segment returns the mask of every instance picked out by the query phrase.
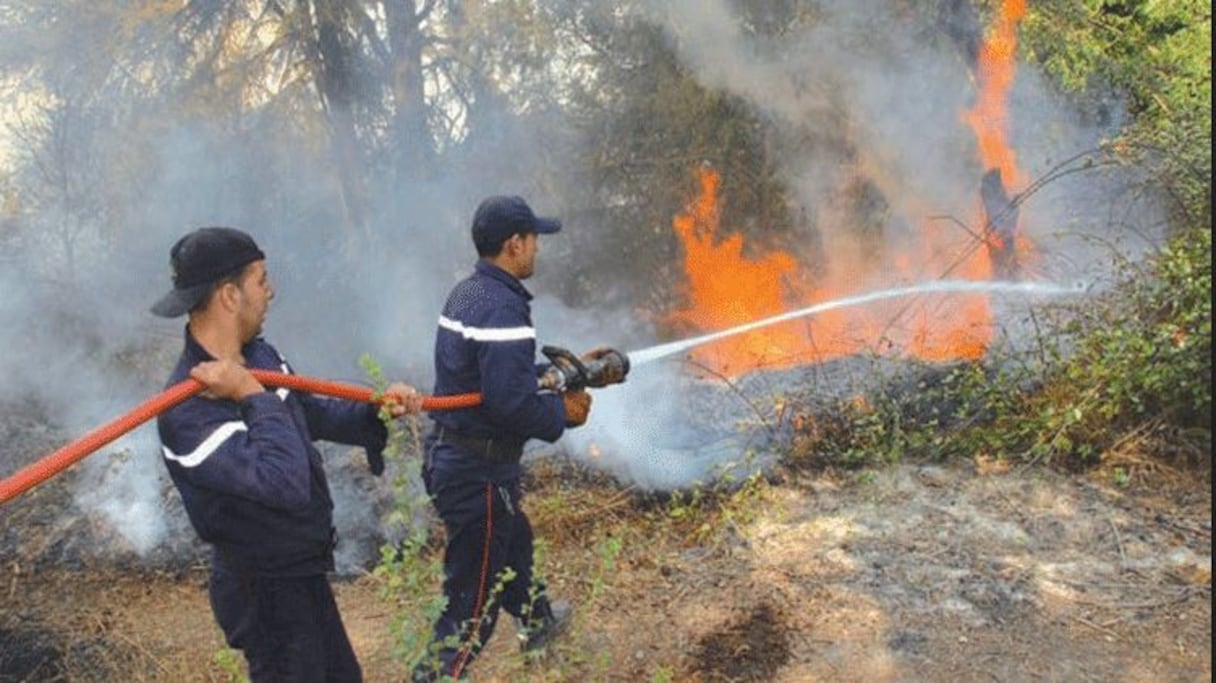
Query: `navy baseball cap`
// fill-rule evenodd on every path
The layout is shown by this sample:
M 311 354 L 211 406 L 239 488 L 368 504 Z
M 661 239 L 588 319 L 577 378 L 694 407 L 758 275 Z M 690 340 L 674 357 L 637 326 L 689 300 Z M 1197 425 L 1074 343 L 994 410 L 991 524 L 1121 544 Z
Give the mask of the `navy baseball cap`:
M 559 219 L 536 216 L 525 200 L 518 196 L 491 196 L 482 201 L 475 213 L 472 224 L 472 234 L 475 245 L 479 252 L 493 253 L 499 250 L 502 244 L 514 234 L 536 233 L 540 234 L 557 233 L 561 228 L 563 223 Z
M 172 270 L 173 289 L 156 302 L 150 309 L 153 314 L 163 317 L 172 318 L 188 313 L 208 294 L 215 283 L 236 274 L 248 264 L 265 258 L 264 254 L 250 236 L 242 231 L 228 227 L 204 227 L 193 231 L 180 238 L 170 250 L 170 263 Z

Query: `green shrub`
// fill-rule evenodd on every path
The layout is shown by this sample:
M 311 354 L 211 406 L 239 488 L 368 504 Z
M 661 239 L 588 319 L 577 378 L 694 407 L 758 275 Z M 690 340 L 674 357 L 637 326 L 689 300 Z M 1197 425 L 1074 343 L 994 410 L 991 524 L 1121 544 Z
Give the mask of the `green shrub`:
M 1141 268 L 1132 270 L 1114 295 L 1106 298 L 1066 330 L 1076 339 L 1076 352 L 1061 362 L 1033 403 L 1040 417 L 1042 434 L 1052 435 L 1037 442 L 1035 456 L 1072 455 L 1088 457 L 1099 454 L 1129 432 L 1149 423 L 1171 428 L 1171 434 L 1189 433 L 1210 441 L 1211 421 L 1212 338 L 1211 319 L 1211 232 L 1197 228 L 1176 237 Z

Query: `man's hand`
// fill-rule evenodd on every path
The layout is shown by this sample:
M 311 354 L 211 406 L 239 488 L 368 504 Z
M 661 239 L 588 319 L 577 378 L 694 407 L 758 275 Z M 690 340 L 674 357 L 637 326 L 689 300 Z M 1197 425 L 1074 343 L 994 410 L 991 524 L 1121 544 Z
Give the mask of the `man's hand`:
M 607 354 L 612 352 L 612 348 L 605 346 L 598 346 L 579 356 L 579 359 L 585 364 L 591 361 L 597 360 Z
M 235 401 L 240 401 L 249 396 L 265 391 L 263 385 L 242 365 L 232 360 L 203 361 L 190 370 L 190 376 L 206 385 L 205 396 Z
M 383 402 L 391 417 L 396 418 L 408 414 L 416 414 L 422 411 L 422 397 L 414 387 L 396 381 L 388 386 L 383 395 Z
M 562 397 L 566 415 L 566 427 L 577 427 L 583 425 L 587 420 L 591 406 L 592 398 L 590 394 L 583 390 L 564 392 Z
M 421 411 L 422 397 L 414 387 L 400 382 L 394 382 L 385 389 L 380 398 L 381 406 L 388 414 L 390 418 L 397 418 L 407 414 L 415 414 Z M 385 469 L 385 460 L 382 448 L 373 449 L 369 448 L 366 452 L 370 472 L 376 476 L 382 475 Z
M 597 388 L 623 382 L 625 378 L 625 374 L 617 364 L 607 363 L 602 369 L 595 382 L 590 385 Z M 598 346 L 581 355 L 579 359 L 585 366 L 610 354 L 620 353 L 609 347 Z

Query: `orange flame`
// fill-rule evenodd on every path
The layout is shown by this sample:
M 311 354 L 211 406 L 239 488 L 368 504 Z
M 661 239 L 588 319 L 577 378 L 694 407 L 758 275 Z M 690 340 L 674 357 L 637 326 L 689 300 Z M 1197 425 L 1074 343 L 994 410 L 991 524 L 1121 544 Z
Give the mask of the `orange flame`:
M 786 252 L 775 251 L 754 261 L 742 255 L 743 244 L 742 235 L 733 234 L 720 242 L 716 242 L 719 219 L 717 195 L 721 177 L 711 169 L 702 165 L 697 172 L 700 190 L 696 199 L 673 220 L 674 229 L 684 244 L 688 294 L 693 307 L 672 313 L 671 319 L 690 324 L 700 330 L 720 330 L 786 311 L 789 294 L 786 283 L 798 270 L 798 262 Z M 802 345 L 802 339 L 790 331 L 787 325 L 769 330 L 746 334 L 724 340 L 695 355 L 708 367 L 723 374 L 737 374 L 769 362 L 781 362 Z
M 977 137 L 983 168 L 1000 170 L 1006 192 L 1026 184 L 1026 179 L 1017 165 L 1016 154 L 1007 141 L 1008 118 L 1007 97 L 1016 72 L 1017 26 L 1027 10 L 1025 0 L 1004 0 L 994 23 L 979 49 L 977 65 L 977 76 L 979 91 L 974 107 L 963 114 L 963 119 L 974 131 Z
M 1012 195 L 1015 188 L 1025 187 L 1027 179 L 1017 164 L 1017 154 L 1008 142 L 1008 95 L 1016 73 L 1017 27 L 1026 12 L 1026 0 L 1002 0 L 998 13 L 978 52 L 976 70 L 978 91 L 974 107 L 962 113 L 962 119 L 976 135 L 982 167 L 989 172 L 996 171 L 1005 195 Z M 1000 266 L 998 270 L 1005 275 L 1031 259 L 1035 251 L 1034 245 L 1018 229 L 1016 208 L 1007 214 L 1004 207 L 985 206 L 987 231 L 984 237 Z M 988 210 L 997 208 L 998 216 L 988 215 Z
M 914 300 L 840 309 L 734 336 L 692 350 L 692 360 L 713 373 L 731 377 L 762 367 L 777 367 L 812 362 L 879 349 L 881 339 L 919 357 L 935 360 L 982 357 L 990 335 L 987 299 L 982 296 L 926 297 Z M 689 305 L 668 315 L 669 321 L 691 325 L 699 331 L 717 331 L 820 302 L 859 293 L 855 276 L 874 268 L 863 264 L 874 256 L 859 249 L 838 249 L 835 267 L 819 286 L 811 287 L 798 260 L 787 251 L 775 250 L 752 259 L 743 254 L 743 237 L 736 233 L 719 238 L 720 211 L 717 193 L 722 180 L 714 170 L 703 166 L 696 171 L 700 189 L 696 198 L 673 221 L 673 227 L 685 249 L 686 295 Z M 918 252 L 897 253 L 882 271 L 888 287 L 924 277 L 912 270 L 912 264 L 928 264 L 941 270 L 951 266 L 954 277 L 984 279 L 990 274 L 986 251 L 969 249 L 967 259 L 950 264 L 943 263 L 943 254 L 956 254 L 965 249 L 954 232 L 932 225 L 925 227 Z
M 670 314 L 669 320 L 694 326 L 698 332 L 717 331 L 797 308 L 869 291 L 943 278 L 982 280 L 993 277 L 994 240 L 987 234 L 988 248 L 978 248 L 974 236 L 952 225 L 932 221 L 916 227 L 912 238 L 899 240 L 899 247 L 864 245 L 854 229 L 839 231 L 825 252 L 831 255 L 824 272 L 816 272 L 813 286 L 802 263 L 787 251 L 776 250 L 751 258 L 745 256 L 742 235 L 730 234 L 719 240 L 718 174 L 706 166 L 697 170 L 700 192 L 672 224 L 686 251 L 687 307 Z M 762 329 L 691 350 L 693 360 L 717 374 L 734 377 L 756 368 L 820 361 L 866 351 L 899 351 L 932 361 L 971 360 L 983 357 L 992 336 L 992 315 L 986 295 L 925 296 L 842 309 Z M 979 51 L 977 70 L 978 93 L 975 107 L 961 116 L 977 136 L 983 168 L 998 170 L 1004 192 L 1027 183 L 1007 139 L 1007 96 L 1015 74 L 1016 28 L 1025 13 L 1025 0 L 1005 0 Z M 1017 253 L 1029 248 L 1024 237 L 1016 234 Z

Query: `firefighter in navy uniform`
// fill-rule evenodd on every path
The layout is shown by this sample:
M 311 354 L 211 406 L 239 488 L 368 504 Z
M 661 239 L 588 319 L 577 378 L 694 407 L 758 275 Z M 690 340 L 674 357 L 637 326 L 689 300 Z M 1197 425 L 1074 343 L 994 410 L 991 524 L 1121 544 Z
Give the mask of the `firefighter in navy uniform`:
M 536 363 L 536 335 L 530 312 L 531 295 L 520 281 L 532 276 L 539 235 L 559 232 L 559 220 L 537 217 L 522 198 L 495 196 L 481 202 L 472 221 L 472 236 L 479 257 L 472 274 L 453 288 L 439 318 L 435 354 L 435 395 L 481 392 L 484 401 L 476 408 L 435 413 L 433 431 L 427 436 L 423 478 L 448 535 L 444 558 L 446 609 L 435 622 L 431 653 L 414 667 L 413 681 L 436 681 L 448 676 L 459 680 L 492 633 L 501 607 L 518 620 L 524 651 L 540 650 L 566 626 L 570 609 L 564 601 L 553 602 L 533 575 L 533 530 L 521 505 L 520 460 L 525 442 L 534 437 L 552 443 L 568 428 L 585 423 L 592 399 L 584 390 L 538 393 L 538 378 L 548 366 Z M 512 578 L 494 590 L 509 569 Z M 597 349 L 583 358 L 596 358 Z
M 196 229 L 179 240 L 170 251 L 175 287 L 151 309 L 157 316 L 176 317 L 189 313 L 184 350 L 167 384 L 173 385 L 190 376 L 206 384 L 206 391 L 159 415 L 158 426 L 165 460 L 195 530 L 213 549 L 209 594 L 212 610 L 230 646 L 244 652 L 252 682 L 360 682 L 362 673 L 344 629 L 326 574 L 333 569 L 332 499 L 314 438 L 365 447 L 373 472 L 382 471 L 386 431 L 373 405 L 326 399 L 287 390 L 267 391 L 247 368 L 291 372 L 278 351 L 259 336 L 274 291 L 267 278 L 264 255 L 249 235 L 229 227 Z M 387 389 L 393 416 L 421 410 L 421 399 L 411 387 L 397 383 Z

